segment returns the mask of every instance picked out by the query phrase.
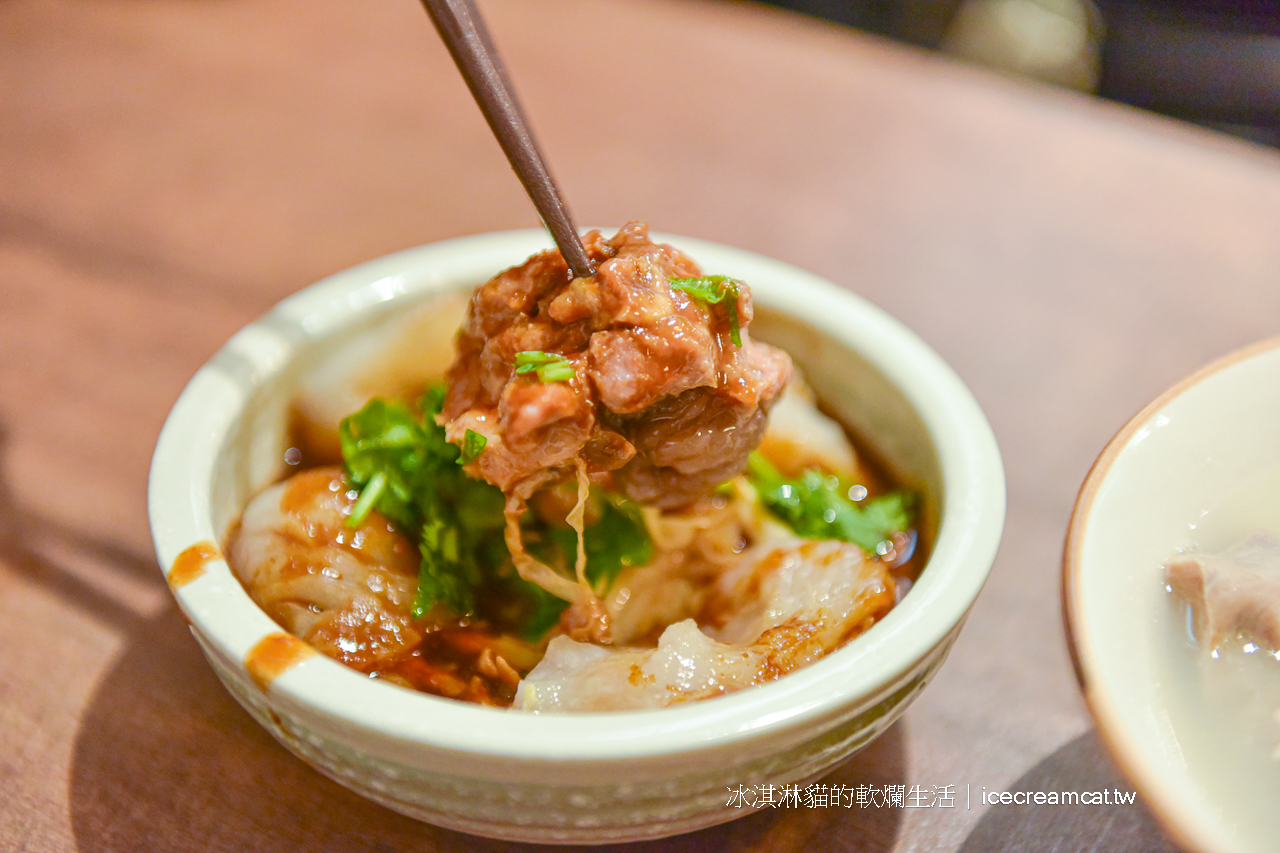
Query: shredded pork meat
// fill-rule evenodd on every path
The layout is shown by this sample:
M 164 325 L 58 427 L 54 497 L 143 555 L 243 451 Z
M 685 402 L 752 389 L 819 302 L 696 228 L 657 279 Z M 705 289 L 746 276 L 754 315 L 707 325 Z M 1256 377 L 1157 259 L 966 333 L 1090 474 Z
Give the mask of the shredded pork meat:
M 1187 554 L 1171 560 L 1164 568 L 1165 578 L 1173 592 L 1191 607 L 1196 639 L 1211 651 L 1237 635 L 1243 635 L 1270 652 L 1280 652 L 1280 539 L 1270 533 L 1258 532 L 1220 554 Z

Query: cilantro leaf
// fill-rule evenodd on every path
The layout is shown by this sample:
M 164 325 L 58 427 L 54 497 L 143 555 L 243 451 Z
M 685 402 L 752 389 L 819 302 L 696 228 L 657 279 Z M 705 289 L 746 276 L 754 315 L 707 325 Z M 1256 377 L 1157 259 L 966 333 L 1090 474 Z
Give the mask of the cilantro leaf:
M 764 505 L 798 535 L 806 538 L 837 539 L 855 544 L 869 555 L 877 554 L 882 543 L 896 533 L 905 531 L 911 524 L 915 497 L 911 492 L 898 491 L 857 503 L 847 498 L 847 490 L 837 477 L 808 469 L 797 479 L 786 478 L 756 450 L 749 458 L 748 477 L 756 487 Z
M 418 413 L 403 403 L 375 399 L 340 424 L 340 437 L 347 476 L 361 492 L 346 524 L 357 527 L 375 508 L 417 542 L 421 556 L 419 587 L 412 611 L 419 618 L 439 602 L 461 616 L 472 612 L 476 606 L 474 591 L 488 572 L 507 558 L 502 534 L 504 497 L 496 487 L 466 475 L 457 464 L 468 454 L 474 459 L 484 447 L 484 436 L 468 430 L 462 449 L 446 440 L 444 428 L 435 422 L 443 406 L 443 389 L 435 386 L 421 400 Z
M 618 495 L 593 489 L 590 499 L 598 509 L 596 521 L 584 527 L 585 572 L 588 582 L 599 592 L 608 588 L 625 567 L 645 565 L 653 558 L 654 547 L 639 504 Z M 576 559 L 577 533 L 567 526 L 539 526 L 534 532 L 534 540 L 531 548 L 544 562 L 572 565 Z M 525 627 L 525 638 L 537 639 L 558 620 L 567 603 L 544 592 L 543 597 L 537 601 L 537 609 Z
M 484 435 L 467 429 L 460 447 L 448 441 L 437 419 L 443 409 L 443 387 L 432 387 L 415 409 L 403 403 L 374 399 L 339 425 L 347 478 L 360 491 L 347 525 L 357 527 L 374 509 L 383 514 L 415 542 L 420 553 L 419 586 L 412 612 L 419 619 L 440 603 L 460 617 L 479 612 L 478 592 L 482 589 L 496 593 L 481 617 L 513 617 L 513 629 L 528 639 L 537 641 L 557 620 L 567 603 L 519 577 L 513 570 L 504 537 L 504 496 L 498 488 L 467 475 L 460 465 L 476 459 L 487 444 Z M 587 577 L 592 584 L 607 586 L 625 566 L 648 563 L 654 550 L 639 505 L 618 496 L 593 491 L 598 517 L 584 532 Z M 574 530 L 527 518 L 525 522 L 534 540 L 559 551 L 560 563 L 572 566 L 577 544 Z
M 356 414 L 343 420 L 339 429 L 341 448 L 349 479 L 362 493 L 346 523 L 351 528 L 362 523 L 370 510 L 376 508 L 404 530 L 415 529 L 422 522 L 415 506 L 415 488 L 426 460 L 428 443 L 419 420 L 405 404 L 374 399 Z
M 674 278 L 669 281 L 672 288 L 684 291 L 693 299 L 709 306 L 724 303 L 730 325 L 730 339 L 735 346 L 742 347 L 738 302 L 741 282 L 735 279 L 723 276 L 708 276 L 699 278 Z
M 516 354 L 515 359 L 515 371 L 518 375 L 535 372 L 540 381 L 545 383 L 549 382 L 566 381 L 575 375 L 575 368 L 562 354 L 539 351 L 524 351 Z
M 457 465 L 464 465 L 469 464 L 477 459 L 487 444 L 487 438 L 482 434 L 469 428 L 465 432 L 460 454 L 457 460 Z
M 653 545 L 639 505 L 635 502 L 617 495 L 594 491 L 592 496 L 600 508 L 597 520 L 585 527 L 583 532 L 586 561 L 585 572 L 588 582 L 598 589 L 607 588 L 625 567 L 647 564 L 653 557 Z M 566 527 L 554 527 L 546 531 L 547 538 L 557 546 L 570 565 L 576 557 L 577 535 L 573 529 Z

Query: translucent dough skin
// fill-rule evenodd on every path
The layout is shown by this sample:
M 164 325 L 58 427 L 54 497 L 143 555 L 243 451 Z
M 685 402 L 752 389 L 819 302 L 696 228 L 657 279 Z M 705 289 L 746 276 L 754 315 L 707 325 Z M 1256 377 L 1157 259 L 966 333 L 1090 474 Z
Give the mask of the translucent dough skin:
M 298 474 L 261 492 L 247 506 L 230 547 L 229 561 L 252 598 L 276 623 L 320 652 L 366 673 L 408 655 L 423 637 L 411 620 L 411 607 L 416 592 L 419 563 L 418 550 L 380 515 L 372 512 L 358 529 L 344 527 L 354 502 L 339 468 L 318 468 Z
M 894 583 L 882 561 L 867 559 L 858 547 L 842 542 L 792 540 L 757 547 L 721 578 L 704 614 L 705 630 L 690 618 L 665 629 L 655 649 L 609 649 L 558 637 L 552 641 L 542 662 L 520 683 L 514 707 L 537 713 L 651 709 L 720 695 L 773 680 L 812 662 L 868 629 L 894 605 Z

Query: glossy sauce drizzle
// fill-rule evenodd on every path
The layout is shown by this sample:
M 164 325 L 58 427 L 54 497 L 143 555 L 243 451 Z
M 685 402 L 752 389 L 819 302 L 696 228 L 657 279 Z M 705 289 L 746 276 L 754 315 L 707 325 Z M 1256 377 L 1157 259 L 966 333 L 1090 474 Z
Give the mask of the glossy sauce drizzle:
M 264 693 L 268 690 L 273 681 L 293 666 L 317 654 L 315 650 L 295 636 L 280 631 L 266 636 L 254 645 L 245 657 L 244 665 L 249 675 Z
M 205 575 L 205 566 L 210 562 L 224 560 L 223 555 L 212 541 L 204 540 L 191 545 L 179 554 L 167 575 L 167 580 L 171 588 L 177 589 Z

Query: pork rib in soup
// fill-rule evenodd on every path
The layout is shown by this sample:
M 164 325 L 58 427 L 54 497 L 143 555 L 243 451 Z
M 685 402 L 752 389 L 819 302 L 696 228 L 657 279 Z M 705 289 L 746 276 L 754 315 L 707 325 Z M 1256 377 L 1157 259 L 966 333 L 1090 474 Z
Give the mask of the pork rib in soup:
M 1241 635 L 1272 653 L 1280 653 L 1280 539 L 1268 532 L 1257 532 L 1220 554 L 1183 554 L 1168 562 L 1164 568 L 1165 578 L 1172 591 L 1190 607 L 1197 640 L 1210 651 Z

